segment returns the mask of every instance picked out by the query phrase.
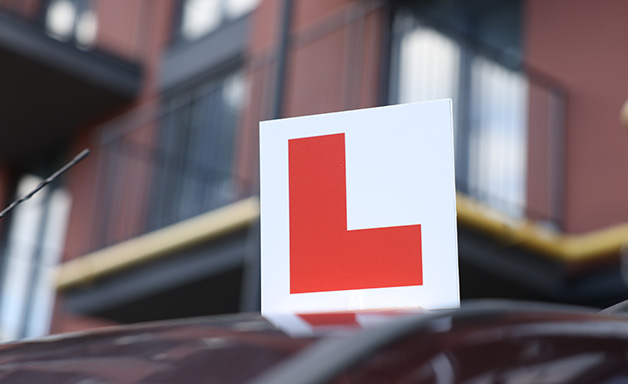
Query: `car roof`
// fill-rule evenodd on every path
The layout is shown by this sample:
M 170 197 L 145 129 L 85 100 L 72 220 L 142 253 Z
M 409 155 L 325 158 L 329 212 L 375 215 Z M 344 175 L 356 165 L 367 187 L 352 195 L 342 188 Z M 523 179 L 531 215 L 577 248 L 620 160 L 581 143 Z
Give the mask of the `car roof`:
M 314 342 L 316 337 L 290 338 L 258 314 L 237 314 L 233 315 L 179 320 L 108 328 L 101 330 L 47 337 L 27 342 L 0 345 L 0 380 L 8 382 L 57 383 L 90 383 L 183 382 L 187 383 L 204 382 L 245 382 Z
M 426 383 L 444 373 L 434 368 L 435 364 L 450 362 L 450 377 L 461 379 L 448 382 L 468 382 L 477 377 L 500 380 L 507 374 L 520 380 L 521 373 L 537 372 L 534 383 L 569 381 L 557 379 L 556 372 L 567 363 L 572 371 L 613 374 L 628 364 L 628 322 L 625 318 L 598 313 L 589 309 L 524 303 L 492 302 L 467 305 L 460 309 L 402 316 L 368 329 L 292 337 L 259 314 L 237 314 L 129 325 L 42 338 L 30 341 L 0 345 L 0 382 L 97 384 L 104 383 L 240 383 L 244 382 L 275 383 L 377 382 L 374 378 L 386 378 L 386 382 L 401 382 L 426 367 L 429 375 Z M 606 363 L 620 361 L 614 367 Z M 591 366 L 580 364 L 586 360 Z M 542 381 L 549 376 L 553 381 Z

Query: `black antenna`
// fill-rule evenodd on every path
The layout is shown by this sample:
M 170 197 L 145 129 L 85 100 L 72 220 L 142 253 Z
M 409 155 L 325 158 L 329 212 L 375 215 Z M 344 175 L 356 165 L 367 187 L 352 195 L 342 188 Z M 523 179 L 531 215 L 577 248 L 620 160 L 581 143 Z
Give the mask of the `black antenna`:
M 53 181 L 70 168 L 85 158 L 90 153 L 89 149 L 85 149 L 77 155 L 68 163 L 49 177 L 38 184 L 35 189 L 34 189 L 26 195 L 14 201 L 6 208 L 0 213 L 0 218 L 4 217 L 8 213 L 18 205 L 23 202 L 29 199 L 36 193 L 47 185 Z

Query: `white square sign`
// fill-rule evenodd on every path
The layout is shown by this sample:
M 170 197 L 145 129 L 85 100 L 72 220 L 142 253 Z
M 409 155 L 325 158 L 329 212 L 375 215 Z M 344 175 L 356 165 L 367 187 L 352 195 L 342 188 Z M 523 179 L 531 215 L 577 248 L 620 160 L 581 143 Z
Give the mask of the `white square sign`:
M 453 143 L 452 103 L 450 99 L 260 122 L 262 313 L 303 313 L 415 307 L 432 309 L 459 307 L 459 295 Z

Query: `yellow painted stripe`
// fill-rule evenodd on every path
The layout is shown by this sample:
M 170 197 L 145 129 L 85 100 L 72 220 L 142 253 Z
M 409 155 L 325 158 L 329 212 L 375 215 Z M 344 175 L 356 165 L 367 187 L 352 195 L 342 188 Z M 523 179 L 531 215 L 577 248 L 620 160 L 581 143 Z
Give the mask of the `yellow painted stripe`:
M 170 226 L 132 239 L 75 259 L 69 261 L 59 266 L 57 270 L 56 286 L 58 290 L 64 290 L 77 285 L 88 283 L 98 278 L 154 259 L 210 240 L 246 227 L 259 217 L 259 201 L 257 197 L 251 197 L 240 201 Z
M 528 220 L 514 220 L 463 195 L 458 194 L 457 201 L 458 222 L 463 225 L 467 225 L 514 244 L 520 245 L 561 260 L 569 262 L 590 260 L 600 256 L 618 253 L 624 244 L 628 242 L 628 224 L 623 224 L 580 235 L 568 235 L 550 230 Z
M 210 240 L 248 226 L 259 216 L 259 200 L 255 197 L 251 197 L 180 223 L 140 236 L 127 241 L 67 262 L 58 267 L 56 285 L 58 290 L 64 290 L 77 285 L 88 283 L 98 278 Z M 514 220 L 463 195 L 457 194 L 457 212 L 459 224 L 470 226 L 509 243 L 519 245 L 567 262 L 590 260 L 600 256 L 617 253 L 628 240 L 628 223 L 581 235 L 567 235 L 549 230 L 528 220 Z

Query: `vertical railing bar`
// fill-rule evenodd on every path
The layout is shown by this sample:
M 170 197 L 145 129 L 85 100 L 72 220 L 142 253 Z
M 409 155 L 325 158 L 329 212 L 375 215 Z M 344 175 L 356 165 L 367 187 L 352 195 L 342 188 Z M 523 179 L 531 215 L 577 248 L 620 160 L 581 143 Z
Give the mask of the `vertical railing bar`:
M 525 199 L 527 180 L 526 166 L 525 165 L 526 161 L 522 161 L 521 156 L 522 153 L 527 153 L 528 144 L 526 139 L 528 130 L 527 122 L 526 118 L 528 111 L 525 95 L 528 94 L 527 80 L 524 73 L 520 71 L 512 71 L 517 76 L 512 79 L 512 87 L 514 90 L 515 99 L 513 103 L 514 107 L 511 113 L 512 121 L 516 121 L 517 129 L 510 130 L 510 140 L 512 144 L 521 143 L 519 147 L 521 149 L 511 158 L 510 169 L 518 169 L 522 176 L 521 184 L 509 188 L 515 188 L 516 197 L 513 203 L 515 208 L 519 215 L 524 216 L 526 208 L 524 203 Z M 517 105 L 522 107 L 516 109 Z
M 391 98 L 391 95 L 397 95 L 392 92 L 391 84 L 396 83 L 393 72 L 397 72 L 395 59 L 396 55 L 394 41 L 395 43 L 394 21 L 395 7 L 394 2 L 386 2 L 382 9 L 384 14 L 381 19 L 380 36 L 380 44 L 379 79 L 377 95 L 377 105 L 382 106 L 394 102 Z M 371 29 L 376 28 L 372 26 Z
M 201 151 L 199 147 L 199 152 L 204 154 L 202 160 L 197 154 L 194 159 L 194 164 L 192 164 L 194 175 L 199 179 L 200 191 L 199 205 L 204 212 L 212 208 L 210 205 L 212 201 L 211 194 L 214 187 L 211 182 L 212 178 L 210 174 L 214 172 L 212 168 L 216 166 L 211 157 L 206 151 Z M 212 108 L 216 86 L 212 86 L 210 90 L 204 93 L 200 102 L 202 106 L 203 120 L 203 129 L 201 129 L 198 143 L 204 146 L 208 146 L 209 153 L 213 152 L 212 143 L 212 134 L 215 133 L 216 127 L 212 123 L 216 113 Z
M 139 217 L 141 214 L 141 210 L 140 206 L 143 202 L 141 196 L 141 186 L 144 176 L 142 173 L 142 159 L 144 158 L 143 153 L 140 153 L 135 156 L 129 156 L 129 167 L 134 171 L 130 172 L 133 174 L 137 172 L 137 176 L 133 175 L 131 178 L 130 192 L 129 193 L 131 202 L 136 204 L 139 209 L 127 209 L 130 219 L 127 221 L 131 224 L 131 228 L 127 231 L 128 235 L 124 237 L 136 236 L 139 235 L 138 231 L 141 231 L 139 223 Z M 135 150 L 137 146 L 141 152 L 145 150 L 143 143 L 138 145 L 133 144 L 126 149 L 130 152 Z
M 391 58 L 389 64 L 390 69 L 388 74 L 389 80 L 386 91 L 382 91 L 382 100 L 380 100 L 381 104 L 387 103 L 396 104 L 400 102 L 400 96 L 399 98 L 400 89 L 399 85 L 401 84 L 400 80 L 401 64 L 400 66 L 401 48 L 401 42 L 402 40 L 400 36 L 404 31 L 400 31 L 402 28 L 400 17 L 397 12 L 389 15 L 391 28 L 392 31 L 389 40 L 390 47 L 389 49 Z
M 552 96 L 553 94 L 552 103 L 554 106 L 551 110 L 550 122 L 551 130 L 550 148 L 553 149 L 551 155 L 551 178 L 550 182 L 553 219 L 559 229 L 564 230 L 565 209 L 564 202 L 565 154 L 565 134 L 565 102 L 564 95 L 553 89 Z
M 457 178 L 463 181 L 455 186 L 461 191 L 466 194 L 470 194 L 470 188 L 469 165 L 471 161 L 470 156 L 471 156 L 470 139 L 472 135 L 472 130 L 476 128 L 471 120 L 472 110 L 471 102 L 474 99 L 471 94 L 473 91 L 472 86 L 473 70 L 472 66 L 473 62 L 473 55 L 469 46 L 460 42 L 459 47 L 460 56 L 457 97 L 458 101 L 456 109 L 458 112 L 457 121 L 459 126 L 456 132 L 457 136 L 455 139 L 455 169 Z
M 103 202 L 103 204 L 97 204 L 94 209 L 94 216 L 96 219 L 92 223 L 90 239 L 87 251 L 92 251 L 94 246 L 101 247 L 103 242 L 105 228 L 108 221 L 104 219 L 107 211 L 108 213 L 107 200 L 109 199 L 109 195 L 102 190 L 108 188 L 108 171 L 109 167 L 107 163 L 108 154 L 107 153 L 109 144 L 101 145 L 98 157 L 96 184 L 96 191 L 95 202 Z
M 113 242 L 119 242 L 125 240 L 125 234 L 127 231 L 129 219 L 129 209 L 125 209 L 125 204 L 127 204 L 128 200 L 125 195 L 128 187 L 127 183 L 129 172 L 129 163 L 130 159 L 126 153 L 126 147 L 125 138 L 118 143 L 118 151 L 115 157 L 117 165 L 116 175 L 118 179 L 114 184 L 120 186 L 113 191 L 116 196 L 113 200 L 117 203 L 113 209 L 114 217 L 115 217 L 113 234 Z
M 223 96 L 223 92 L 225 92 L 224 83 L 221 83 L 216 87 L 215 92 L 216 99 L 214 104 L 214 108 L 216 112 L 216 125 L 213 130 L 215 132 L 213 145 L 214 149 L 214 162 L 215 166 L 212 171 L 214 175 L 213 180 L 212 187 L 214 194 L 211 209 L 212 209 L 225 203 L 222 198 L 222 191 L 225 174 L 224 175 L 225 165 L 222 159 L 225 157 L 223 153 L 223 142 L 225 133 L 226 117 L 226 110 L 224 104 L 220 103 Z
M 508 134 L 513 128 L 514 121 L 509 119 L 511 109 L 508 101 L 512 101 L 509 95 L 510 88 L 509 84 L 510 80 L 509 71 L 505 73 L 495 69 L 497 64 L 492 63 L 493 71 L 501 78 L 498 84 L 498 90 L 496 93 L 499 99 L 505 99 L 505 107 L 498 110 L 499 122 L 495 127 L 500 131 L 496 135 L 502 135 L 506 145 L 499 145 L 497 149 L 498 153 L 498 157 L 497 161 L 501 163 L 496 170 L 496 185 L 500 185 L 497 189 L 499 197 L 499 203 L 498 207 L 506 212 L 512 209 L 513 204 L 512 197 L 508 192 L 507 182 L 504 171 L 505 167 L 503 164 L 508 162 L 507 146 L 510 145 Z M 512 151 L 509 156 L 512 158 Z M 500 136 L 499 140 L 503 140 Z
M 105 208 L 103 213 L 104 225 L 102 226 L 100 242 L 97 246 L 97 248 L 101 248 L 109 244 L 111 235 L 110 230 L 112 221 L 112 217 L 114 213 L 115 188 L 117 183 L 116 177 L 117 171 L 117 162 L 118 164 L 116 153 L 119 151 L 114 149 L 119 146 L 119 142 L 115 141 L 107 144 L 107 150 L 108 152 L 106 168 L 106 179 L 107 181 L 104 187 L 106 191 L 104 195 L 104 202 Z

